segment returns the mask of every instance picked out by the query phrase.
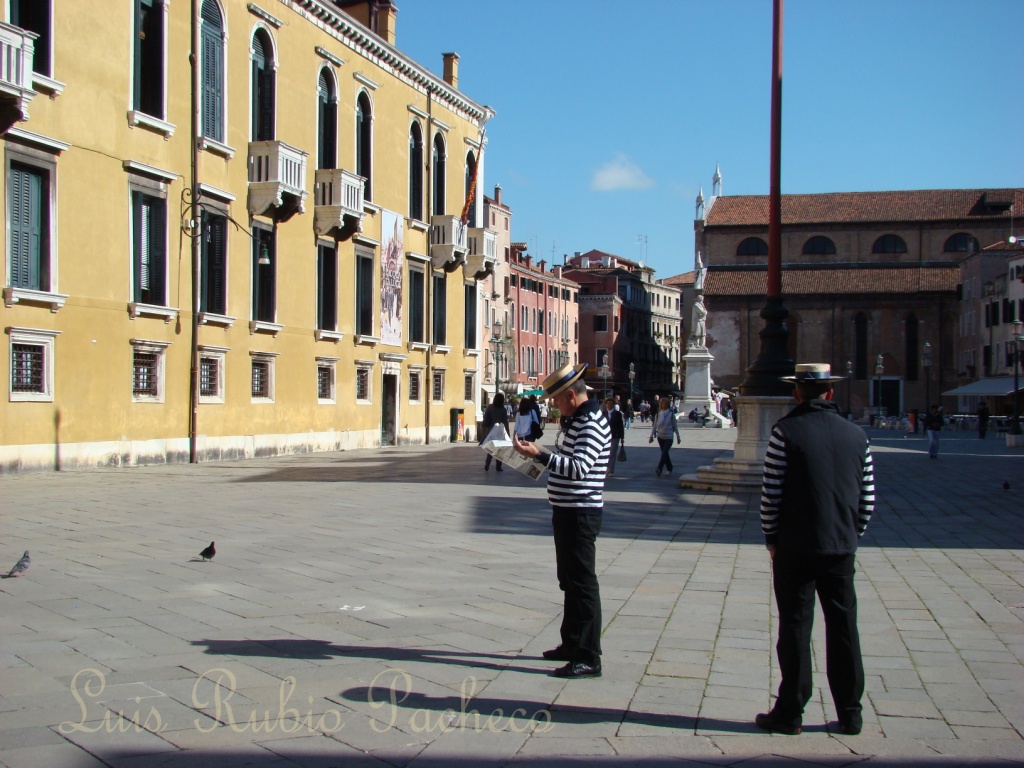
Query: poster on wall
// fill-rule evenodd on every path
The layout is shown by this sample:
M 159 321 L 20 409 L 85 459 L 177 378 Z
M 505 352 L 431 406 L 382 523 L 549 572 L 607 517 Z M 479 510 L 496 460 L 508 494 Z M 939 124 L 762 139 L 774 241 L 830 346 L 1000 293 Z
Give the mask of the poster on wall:
M 404 218 L 395 212 L 384 210 L 382 214 L 381 275 L 382 296 L 381 307 L 381 342 L 390 345 L 400 345 L 402 340 L 403 249 Z

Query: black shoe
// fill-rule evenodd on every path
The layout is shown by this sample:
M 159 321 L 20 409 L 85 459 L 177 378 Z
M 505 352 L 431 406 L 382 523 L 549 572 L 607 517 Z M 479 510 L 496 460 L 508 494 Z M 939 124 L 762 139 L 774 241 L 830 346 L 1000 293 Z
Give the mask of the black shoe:
M 656 475 L 660 477 L 662 473 L 662 471 L 661 469 L 657 469 L 656 471 Z
M 496 471 L 500 472 L 503 471 L 503 467 L 501 466 L 497 466 L 496 469 Z
M 551 672 L 553 677 L 575 679 L 580 678 L 598 678 L 602 676 L 602 669 L 600 663 L 592 665 L 581 662 L 571 662 Z
M 554 661 L 560 661 L 571 662 L 576 655 L 564 646 L 565 645 L 559 644 L 556 648 L 544 651 L 542 655 L 544 659 Z
M 839 721 L 839 731 L 845 735 L 859 735 L 862 730 L 862 721 L 858 720 L 852 720 L 847 722 Z
M 784 721 L 778 718 L 773 711 L 768 713 L 760 713 L 755 718 L 755 725 L 765 731 L 780 733 L 786 735 L 799 735 L 802 731 L 802 724 L 798 721 Z

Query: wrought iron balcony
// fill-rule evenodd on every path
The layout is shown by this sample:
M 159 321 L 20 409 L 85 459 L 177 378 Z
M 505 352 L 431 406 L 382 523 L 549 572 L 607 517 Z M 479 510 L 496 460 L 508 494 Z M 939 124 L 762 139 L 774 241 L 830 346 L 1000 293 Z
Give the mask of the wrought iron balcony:
M 254 215 L 267 215 L 279 222 L 286 221 L 296 213 L 304 212 L 306 167 L 307 153 L 280 141 L 249 142 L 248 165 L 249 192 L 248 197 L 248 211 Z
M 28 105 L 35 93 L 32 86 L 33 75 L 32 66 L 34 44 L 37 34 L 0 21 L 0 133 L 4 133 L 16 123 L 28 119 Z
M 361 231 L 364 212 L 364 178 L 358 175 L 343 169 L 318 169 L 315 174 L 314 203 L 314 229 L 318 235 L 327 235 L 335 231 L 340 239 L 344 240 Z
M 465 262 L 468 249 L 467 240 L 468 227 L 462 225 L 459 217 L 448 215 L 436 215 L 431 217 L 430 236 L 430 255 L 434 268 L 442 268 L 448 272 L 454 271 L 459 265 Z
M 466 261 L 468 271 L 477 281 L 493 273 L 497 258 L 497 235 L 495 231 L 483 228 L 469 228 L 467 241 L 468 253 Z

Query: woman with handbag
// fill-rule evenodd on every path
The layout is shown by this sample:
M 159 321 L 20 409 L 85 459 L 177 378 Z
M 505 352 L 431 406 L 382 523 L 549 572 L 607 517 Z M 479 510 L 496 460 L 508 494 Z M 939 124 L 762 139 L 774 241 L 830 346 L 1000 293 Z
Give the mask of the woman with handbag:
M 517 413 L 515 420 L 515 432 L 521 440 L 529 442 L 534 442 L 539 438 L 540 434 L 538 430 L 540 426 L 540 420 L 538 414 L 529 398 L 524 397 L 520 400 Z
M 625 433 L 625 425 L 623 415 L 617 408 L 614 397 L 607 397 L 604 402 L 604 410 L 610 426 L 611 436 L 608 476 L 613 476 L 617 458 L 624 461 L 625 457 L 624 439 Z

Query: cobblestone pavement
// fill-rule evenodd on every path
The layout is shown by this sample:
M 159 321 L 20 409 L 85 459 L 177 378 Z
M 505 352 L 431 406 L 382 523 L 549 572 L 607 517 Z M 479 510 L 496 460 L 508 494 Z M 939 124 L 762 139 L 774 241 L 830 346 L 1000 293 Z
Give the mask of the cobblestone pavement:
M 751 725 L 778 683 L 769 567 L 753 497 L 679 490 L 674 477 L 655 477 L 656 451 L 639 423 L 628 433 L 628 459 L 609 480 L 604 528 L 598 549 L 604 612 L 604 678 L 560 682 L 540 654 L 557 643 L 560 608 L 544 487 L 511 471 L 485 472 L 476 446 L 423 446 L 218 463 L 0 477 L 0 543 L 11 566 L 28 548 L 34 564 L 24 576 L 0 581 L 0 763 L 11 768 L 173 766 L 394 766 L 715 765 L 1007 765 L 1024 761 L 1024 528 L 1021 523 L 1024 453 L 964 432 L 944 436 L 939 461 L 927 459 L 923 437 L 873 431 L 880 502 L 859 554 L 860 626 L 868 676 L 864 732 L 855 738 L 839 735 L 822 673 L 799 737 L 768 736 Z M 686 427 L 673 455 L 676 477 L 730 450 L 735 431 Z M 820 615 L 814 634 L 816 670 L 824 669 Z M 213 539 L 219 552 L 210 563 L 194 557 Z

